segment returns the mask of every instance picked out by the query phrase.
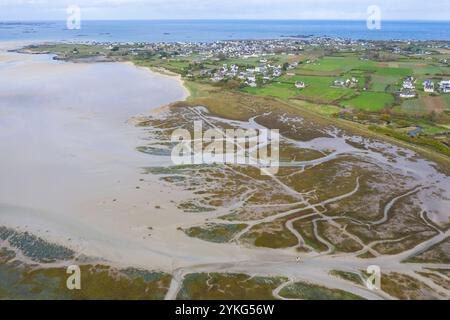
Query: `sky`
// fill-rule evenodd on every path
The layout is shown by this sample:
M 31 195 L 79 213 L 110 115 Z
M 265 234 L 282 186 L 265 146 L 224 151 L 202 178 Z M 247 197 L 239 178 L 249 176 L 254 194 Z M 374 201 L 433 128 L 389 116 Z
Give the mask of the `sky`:
M 368 17 L 367 8 L 371 5 L 376 5 L 380 8 L 382 20 L 450 20 L 450 0 L 308 0 L 149 0 L 0 0 L 0 21 L 37 20 L 65 20 L 67 16 L 66 10 L 67 6 L 76 5 L 80 7 L 82 18 L 92 20 L 143 19 L 290 19 L 313 20 L 364 20 Z

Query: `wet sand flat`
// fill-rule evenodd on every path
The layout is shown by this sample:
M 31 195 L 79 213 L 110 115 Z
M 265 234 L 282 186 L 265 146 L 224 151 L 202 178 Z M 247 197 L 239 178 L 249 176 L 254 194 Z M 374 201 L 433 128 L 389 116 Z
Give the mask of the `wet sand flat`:
M 141 182 L 141 168 L 150 164 L 149 157 L 135 150 L 142 142 L 143 132 L 127 122 L 131 117 L 147 113 L 159 106 L 186 98 L 186 91 L 177 78 L 156 74 L 145 69 L 122 63 L 74 64 L 53 61 L 48 55 L 22 55 L 3 51 L 0 63 L 0 171 L 0 224 L 12 226 L 31 231 L 58 242 L 70 245 L 87 254 L 118 261 L 148 261 L 147 257 L 142 257 L 142 247 L 154 245 L 144 238 L 148 226 L 167 228 L 180 221 L 177 211 L 169 206 L 170 192 L 156 182 Z M 139 251 L 134 260 L 121 253 L 126 252 L 132 257 L 134 250 Z M 155 214 L 157 204 L 166 209 Z M 167 215 L 160 217 L 166 212 L 173 212 Z
M 135 150 L 145 144 L 146 132 L 132 125 L 131 117 L 148 114 L 171 102 L 185 99 L 188 93 L 178 77 L 157 74 L 129 63 L 70 63 L 54 61 L 47 55 L 25 55 L 3 52 L 4 63 L 0 62 L 0 196 L 0 225 L 30 232 L 49 241 L 68 246 L 79 254 L 107 261 L 111 264 L 168 270 L 182 266 L 254 259 L 268 255 L 266 250 L 243 248 L 235 244 L 213 244 L 192 238 L 178 231 L 179 227 L 203 223 L 204 217 L 200 215 L 190 215 L 177 208 L 175 200 L 192 197 L 191 193 L 161 183 L 156 176 L 142 174 L 142 168 L 151 166 L 161 160 Z

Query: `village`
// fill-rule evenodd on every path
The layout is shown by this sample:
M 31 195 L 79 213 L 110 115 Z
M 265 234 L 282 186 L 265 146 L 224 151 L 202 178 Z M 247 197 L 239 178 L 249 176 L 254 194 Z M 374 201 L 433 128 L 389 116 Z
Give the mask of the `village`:
M 325 37 L 301 36 L 262 40 L 233 40 L 210 42 L 106 43 L 98 42 L 51 44 L 27 47 L 21 51 L 28 53 L 56 53 L 54 59 L 77 62 L 127 61 L 160 72 L 180 75 L 191 90 L 203 86 L 234 93 L 268 97 L 281 100 L 298 107 L 326 116 L 358 123 L 385 134 L 414 143 L 420 143 L 447 155 L 450 144 L 449 120 L 450 114 L 450 43 L 446 41 L 408 41 L 404 40 L 378 41 L 354 40 Z
M 322 37 L 297 36 L 293 38 L 270 39 L 266 40 L 242 40 L 207 42 L 201 42 L 113 43 L 90 42 L 85 44 L 91 48 L 96 47 L 98 51 L 83 52 L 78 48 L 74 48 L 71 53 L 58 57 L 62 59 L 70 59 L 74 56 L 86 54 L 95 55 L 102 55 L 116 59 L 125 56 L 130 56 L 137 60 L 152 60 L 164 62 L 166 68 L 170 69 L 173 64 L 176 73 L 180 73 L 189 79 L 207 81 L 214 83 L 222 83 L 232 80 L 238 81 L 241 87 L 260 87 L 279 80 L 282 75 L 294 75 L 293 70 L 302 65 L 315 64 L 322 57 L 329 54 L 350 53 L 361 56 L 360 61 L 379 60 L 388 59 L 386 53 L 407 57 L 425 57 L 431 59 L 432 54 L 440 50 L 450 50 L 449 42 L 419 42 L 403 41 L 381 42 Z M 430 79 L 423 83 L 423 91 L 430 93 L 436 92 L 449 93 L 448 78 L 436 83 Z M 417 80 L 410 76 L 404 78 L 403 85 L 397 93 L 401 98 L 411 98 L 416 96 L 413 83 Z M 337 76 L 329 86 L 345 88 L 357 88 L 359 80 L 354 77 L 342 78 Z M 302 89 L 310 85 L 304 81 L 299 81 L 294 84 L 297 89 Z M 443 65 L 450 66 L 450 58 L 446 57 L 438 62 Z
M 432 94 L 437 92 L 444 93 L 450 93 L 450 80 L 440 80 L 435 86 L 435 81 L 427 79 L 423 81 L 422 86 L 423 84 L 423 92 L 430 93 Z M 398 93 L 401 98 L 414 98 L 417 96 L 416 89 L 416 84 L 417 80 L 412 76 L 408 76 L 403 79 L 402 89 Z

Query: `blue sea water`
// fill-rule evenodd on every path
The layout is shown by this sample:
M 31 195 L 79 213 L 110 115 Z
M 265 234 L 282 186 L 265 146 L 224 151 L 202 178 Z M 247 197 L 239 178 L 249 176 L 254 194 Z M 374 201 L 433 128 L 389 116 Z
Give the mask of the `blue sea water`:
M 209 42 L 222 40 L 243 39 L 272 39 L 287 36 L 305 35 L 339 37 L 352 39 L 383 40 L 401 39 L 406 40 L 450 40 L 450 21 L 442 22 L 410 21 L 384 21 L 380 30 L 368 30 L 365 21 L 333 21 L 265 20 L 168 20 L 146 21 L 91 21 L 82 21 L 81 30 L 67 30 L 65 21 L 31 22 L 0 22 L 0 41 L 9 40 L 92 41 L 124 42 L 129 41 L 138 42 L 147 42 L 200 41 Z

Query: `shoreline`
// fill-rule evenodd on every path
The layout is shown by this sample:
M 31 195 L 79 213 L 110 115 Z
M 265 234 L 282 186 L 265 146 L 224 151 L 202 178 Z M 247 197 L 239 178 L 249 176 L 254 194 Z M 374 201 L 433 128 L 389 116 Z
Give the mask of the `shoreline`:
M 111 148 L 136 146 L 146 142 L 144 131 L 134 125 L 133 120 L 138 119 L 139 113 L 125 119 L 121 113 L 113 116 L 114 111 L 133 112 L 127 109 L 137 96 L 127 95 L 120 106 L 111 96 L 108 101 L 121 108 L 115 109 L 106 103 L 100 110 L 72 114 L 74 107 L 62 110 L 65 116 L 49 119 L 63 122 L 65 130 L 75 125 L 76 129 L 69 138 L 81 138 L 82 149 L 75 148 L 69 158 L 56 158 L 56 164 L 62 159 L 72 162 L 77 151 L 86 152 L 85 148 L 90 140 L 82 140 L 88 127 L 106 124 L 98 131 L 90 132 L 89 138 L 100 136 L 109 138 L 91 146 L 88 153 L 95 161 L 75 175 L 65 176 L 58 187 L 77 197 L 76 202 L 66 201 L 50 210 L 31 206 L 5 206 L 0 183 L 0 224 L 24 232 L 30 232 L 46 241 L 72 249 L 77 257 L 81 255 L 85 260 L 78 261 L 73 259 L 35 265 L 34 269 L 62 268 L 76 263 L 80 266 L 99 265 L 120 269 L 135 268 L 153 272 L 160 271 L 172 276 L 166 299 L 175 298 L 183 284 L 184 277 L 188 274 L 198 273 L 245 274 L 251 276 L 288 277 L 290 282 L 302 281 L 339 289 L 370 299 L 392 298 L 384 292 L 376 293 L 329 276 L 332 270 L 364 270 L 368 264 L 376 264 L 390 272 L 416 272 L 418 265 L 402 263 L 406 254 L 414 255 L 426 249 L 448 236 L 448 231 L 421 243 L 413 248 L 399 254 L 377 256 L 365 259 L 345 253 L 323 254 L 297 252 L 290 249 L 271 249 L 264 247 L 251 247 L 238 243 L 213 243 L 189 236 L 178 229 L 202 225 L 211 218 L 206 214 L 182 212 L 172 200 L 189 199 L 194 193 L 172 185 L 162 183 L 157 176 L 143 175 L 140 169 L 150 166 L 152 159 L 135 151 L 120 152 L 119 157 L 110 157 Z M 182 77 L 159 73 L 147 67 L 138 66 L 131 62 L 81 63 L 42 61 L 44 67 L 27 68 L 28 75 L 38 72 L 54 72 L 53 67 L 70 73 L 83 72 L 77 79 L 87 80 L 86 73 L 95 78 L 83 84 L 86 90 L 94 84 L 96 95 L 110 95 L 124 88 L 111 86 L 131 82 L 140 85 L 139 90 L 129 91 L 137 95 L 148 89 L 146 81 L 170 81 L 179 86 L 181 99 L 163 104 L 153 103 L 153 108 L 146 105 L 151 96 L 139 96 L 137 100 L 145 103 L 138 108 L 143 117 L 162 110 L 175 102 L 186 101 L 190 95 Z M 122 78 L 120 83 L 107 83 L 108 79 L 116 72 L 108 73 L 109 68 L 130 72 L 129 76 L 138 78 Z M 65 193 L 38 200 L 57 202 Z M 76 182 L 80 173 L 85 176 L 76 188 L 72 188 L 72 178 Z M 15 259 L 26 263 L 33 262 L 27 257 L 19 255 Z M 52 161 L 51 171 L 41 173 L 45 176 L 50 172 L 60 174 Z M 125 133 L 125 145 L 117 143 Z M 35 127 L 29 127 L 30 132 L 36 132 Z M 53 130 L 49 137 L 61 130 Z M 39 188 L 45 189 L 46 185 L 38 184 Z M 157 86 L 155 92 L 160 93 L 161 88 Z M 15 169 L 15 161 L 9 169 Z M 63 136 L 64 147 L 68 147 Z M 52 81 L 44 81 L 50 86 Z M 54 112 L 45 108 L 44 112 Z M 72 123 L 74 115 L 77 121 Z M 64 170 L 78 169 L 70 167 Z M 85 128 L 84 122 L 90 123 Z
M 147 68 L 137 66 L 131 63 L 125 63 L 119 64 L 113 63 L 116 65 L 123 65 L 130 69 L 134 69 L 138 71 L 138 73 L 143 73 L 147 74 L 152 77 L 158 77 L 158 79 L 164 79 L 172 81 L 170 82 L 176 81 L 176 85 L 182 89 L 183 93 L 181 96 L 167 102 L 172 103 L 178 101 L 187 99 L 189 92 L 182 84 L 181 77 L 175 77 L 154 72 L 154 71 Z M 26 228 L 30 231 L 34 231 L 32 233 L 46 240 L 53 242 L 59 243 L 73 249 L 77 250 L 78 245 L 65 241 L 68 238 L 63 236 L 63 237 L 56 235 L 52 236 L 45 232 L 45 221 L 44 224 L 41 223 L 33 228 Z M 149 115 L 151 109 L 155 110 L 161 108 L 168 103 L 157 104 L 150 102 L 149 105 L 154 104 L 153 108 L 147 107 L 145 108 L 146 112 L 133 113 L 128 117 L 120 119 L 118 123 L 129 123 L 135 117 L 141 115 Z M 1 49 L 8 50 L 12 48 L 25 45 L 25 43 L 11 42 L 6 43 L 0 43 Z M 141 130 L 130 124 L 125 125 L 130 127 L 131 131 L 138 133 L 138 135 L 142 135 Z M 133 148 L 133 150 L 129 150 L 138 156 L 136 157 L 143 159 L 145 162 L 145 157 Z M 141 176 L 138 169 L 141 165 L 137 165 L 136 170 L 134 175 L 137 182 L 139 180 L 138 177 Z M 164 207 L 169 206 L 169 199 L 167 196 L 162 199 L 164 203 Z M 77 68 L 81 65 L 72 64 L 69 62 L 62 65 L 69 68 L 73 65 Z M 133 144 L 137 146 L 143 142 L 140 137 L 139 140 L 134 140 Z M 17 228 L 20 225 L 9 224 L 3 223 L 5 226 Z M 36 217 L 35 218 L 35 213 L 29 216 L 30 221 L 34 221 Z M 159 192 L 156 190 L 148 192 L 150 195 L 153 194 L 157 195 Z M 23 226 L 30 226 L 30 224 L 26 221 L 20 224 Z M 158 181 L 151 182 L 156 186 L 156 189 L 158 189 L 158 185 L 160 185 Z M 0 216 L 1 220 L 5 220 L 6 216 L 4 214 Z M 49 64 L 56 65 L 56 62 L 50 62 L 49 60 Z M 139 137 L 133 133 L 134 139 Z M 133 195 L 128 201 L 136 197 Z M 153 266 L 149 265 L 149 269 L 153 269 Z M 134 219 L 130 217 L 131 221 Z M 63 224 L 67 223 L 61 221 Z M 16 218 L 13 219 L 17 222 Z M 7 50 L 5 54 L 8 54 Z M 122 195 L 126 197 L 126 194 Z M 164 198 L 168 198 L 165 201 Z M 29 211 L 34 211 L 34 209 Z M 122 169 L 119 170 L 123 171 Z M 138 232 L 141 233 L 142 231 Z
M 172 202 L 169 194 L 176 191 L 177 199 L 189 198 L 193 194 L 184 190 L 162 185 L 158 178 L 154 177 L 150 183 L 152 186 L 149 191 L 142 187 L 136 191 L 141 194 L 145 192 L 147 197 L 152 196 L 158 200 L 157 205 L 163 200 L 163 210 L 168 216 L 164 221 L 157 212 L 152 218 L 153 238 L 157 238 L 155 244 L 146 244 L 142 241 L 149 223 L 144 221 L 150 217 L 139 217 L 140 224 L 132 228 L 131 233 L 126 235 L 120 231 L 123 227 L 114 222 L 106 235 L 104 228 L 99 229 L 101 223 L 92 224 L 88 221 L 82 223 L 78 218 L 75 220 L 62 217 L 55 213 L 22 207 L 15 208 L 9 215 L 13 222 L 8 224 L 3 221 L 1 225 L 25 232 L 30 232 L 48 242 L 61 245 L 99 261 L 103 261 L 106 265 L 116 267 L 135 267 L 147 270 L 169 272 L 179 268 L 189 268 L 196 265 L 219 265 L 232 262 L 238 264 L 245 261 L 258 261 L 275 253 L 265 248 L 247 248 L 234 244 L 227 243 L 221 244 L 212 243 L 190 237 L 179 231 L 178 227 L 198 225 L 204 222 L 204 215 L 190 215 L 180 210 Z M 107 64 L 130 66 L 135 69 L 167 79 L 176 80 L 179 86 L 183 83 L 181 76 L 175 77 L 154 72 L 151 68 L 137 66 L 130 62 L 116 63 L 112 62 Z M 91 234 L 92 238 L 104 237 L 109 239 L 108 247 L 113 243 L 115 252 L 109 252 L 99 243 L 91 243 L 88 248 L 84 245 L 90 240 L 85 234 Z M 125 213 L 124 221 L 135 221 L 136 204 L 128 203 L 128 209 L 120 211 Z M 172 101 L 168 104 L 162 104 L 154 107 L 151 112 L 155 112 L 173 103 L 186 100 L 189 96 L 187 88 L 183 85 L 184 96 L 183 100 L 177 99 Z M 62 62 L 62 66 L 72 65 L 77 68 L 86 64 Z M 121 120 L 128 123 L 139 114 Z M 121 239 L 113 239 L 110 232 L 115 232 Z M 287 253 L 286 260 L 294 259 L 293 253 Z M 94 63 L 86 65 L 96 66 L 103 66 L 107 63 Z M 170 190 L 165 197 L 161 198 L 163 190 Z M 0 222 L 6 218 L 4 214 L 0 216 Z M 127 258 L 123 257 L 119 252 L 127 253 Z M 142 176 L 138 171 L 133 176 L 138 177 Z M 24 215 L 22 219 L 17 217 L 20 212 Z M 128 192 L 120 196 L 127 198 Z M 61 261 L 62 266 L 68 262 Z M 192 264 L 192 260 L 199 261 Z M 88 218 L 84 215 L 81 219 Z
M 142 66 L 137 65 L 131 61 L 118 62 L 132 65 L 138 69 L 143 69 L 151 72 L 151 73 L 160 75 L 162 77 L 174 78 L 178 80 L 179 84 L 183 89 L 185 92 L 185 97 L 177 101 L 171 102 L 173 103 L 186 101 L 192 95 L 189 89 L 185 86 L 185 81 L 181 75 L 162 68 L 160 69 Z M 161 106 L 155 109 L 156 110 L 165 106 Z

